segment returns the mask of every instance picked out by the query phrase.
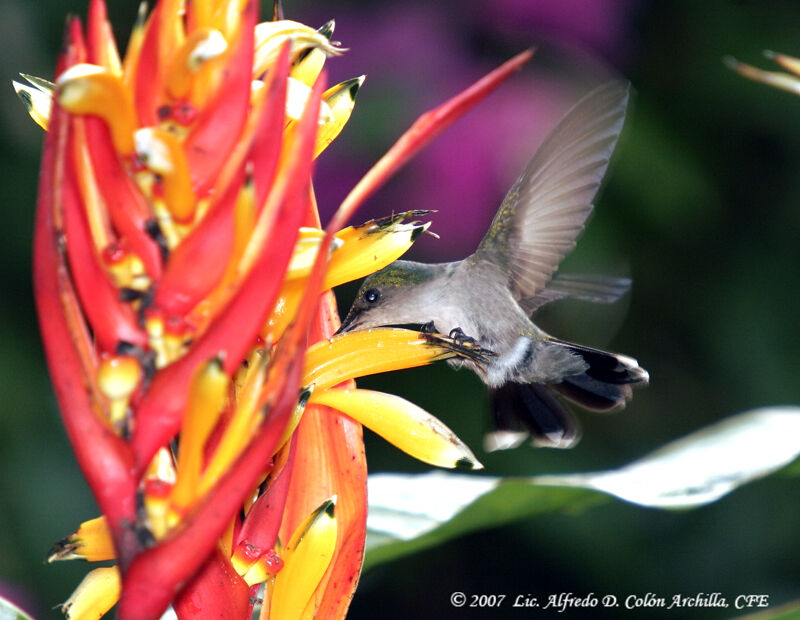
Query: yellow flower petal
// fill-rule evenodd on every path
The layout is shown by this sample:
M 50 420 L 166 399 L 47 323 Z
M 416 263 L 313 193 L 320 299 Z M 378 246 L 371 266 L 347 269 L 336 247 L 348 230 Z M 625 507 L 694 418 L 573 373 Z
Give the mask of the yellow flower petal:
M 118 569 L 114 566 L 94 569 L 86 575 L 78 587 L 66 602 L 61 606 L 67 620 L 97 620 L 112 608 L 119 598 L 121 587 L 121 581 Z
M 324 289 L 332 288 L 368 275 L 388 265 L 404 254 L 418 237 L 431 224 L 403 223 L 405 219 L 421 212 L 410 212 L 379 220 L 371 220 L 361 225 L 346 227 L 335 235 L 334 242 Z M 303 227 L 287 273 L 287 281 L 307 276 L 313 265 L 319 245 L 324 235 L 322 230 Z
M 290 70 L 290 77 L 308 86 L 312 86 L 314 82 L 320 73 L 324 65 L 327 55 L 319 48 L 312 48 L 303 56 L 299 57 Z
M 83 559 L 89 561 L 102 561 L 114 559 L 115 555 L 112 541 L 105 517 L 101 516 L 82 523 L 76 532 L 55 544 L 47 558 L 48 563 L 62 560 Z
M 42 79 L 24 74 L 19 74 L 31 85 L 27 85 L 16 81 L 12 81 L 13 87 L 25 106 L 32 119 L 41 127 L 46 131 L 48 126 L 52 97 L 54 86 L 52 83 Z
M 312 391 L 312 390 L 308 388 L 303 390 L 300 395 L 280 440 L 277 442 L 276 453 L 285 445 L 295 431 L 305 411 L 305 409 Z
M 122 79 L 128 89 L 132 88 L 135 72 L 145 35 L 148 10 L 146 3 L 141 3 L 139 6 L 135 23 L 131 32 L 122 64 Z
M 428 228 L 429 224 L 402 223 L 411 214 L 424 213 L 414 211 L 380 220 L 371 220 L 360 226 L 343 228 L 336 235 L 323 289 L 325 290 L 370 274 L 384 267 L 403 255 L 421 233 Z M 273 342 L 277 341 L 294 316 L 304 288 L 304 282 L 300 279 L 307 276 L 312 266 L 324 232 L 317 229 L 303 228 L 295 249 L 279 299 L 261 335 L 265 341 Z
M 284 568 L 277 574 L 271 597 L 270 620 L 295 620 L 301 618 L 328 566 L 335 551 L 337 536 L 337 523 L 334 515 L 335 497 L 326 501 L 303 522 L 296 530 L 287 546 L 284 556 Z
M 363 389 L 330 389 L 315 392 L 311 395 L 310 402 L 331 407 L 349 416 L 381 436 L 386 440 L 413 457 L 430 464 L 448 468 L 481 469 L 481 465 L 466 445 L 442 422 L 418 406 L 395 395 Z
M 293 63 L 303 51 L 313 48 L 318 48 L 328 56 L 340 55 L 343 50 L 332 44 L 324 32 L 320 32 L 303 24 L 289 20 L 272 21 L 257 24 L 255 31 L 255 60 L 253 70 L 254 77 L 258 78 L 272 67 L 284 42 L 291 40 L 290 57 Z M 303 75 L 304 80 L 308 79 L 309 75 Z

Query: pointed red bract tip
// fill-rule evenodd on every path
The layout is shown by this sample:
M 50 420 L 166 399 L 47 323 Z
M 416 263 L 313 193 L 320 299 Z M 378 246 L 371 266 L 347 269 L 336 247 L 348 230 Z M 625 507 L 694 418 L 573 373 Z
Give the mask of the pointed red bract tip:
M 86 26 L 87 34 L 88 62 L 113 70 L 119 61 L 112 29 L 107 17 L 107 8 L 104 0 L 90 0 Z M 117 55 L 113 60 L 110 55 Z

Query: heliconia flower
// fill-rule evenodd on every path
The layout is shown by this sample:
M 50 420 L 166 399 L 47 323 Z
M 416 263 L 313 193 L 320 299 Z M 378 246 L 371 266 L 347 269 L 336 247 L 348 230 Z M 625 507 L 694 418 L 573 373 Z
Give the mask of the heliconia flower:
M 53 82 L 24 75 L 30 85 L 14 84 L 34 120 L 46 130 L 34 239 L 34 283 L 45 352 L 68 436 L 102 513 L 56 545 L 49 559 L 116 560 L 116 566 L 93 570 L 62 607 L 69 618 L 99 617 L 116 603 L 120 619 L 158 618 L 171 603 L 179 618 L 249 618 L 255 598 L 262 598 L 261 618 L 343 618 L 360 575 L 366 524 L 366 473 L 361 423 L 418 459 L 442 467 L 480 468 L 467 446 L 433 416 L 399 397 L 355 388 L 354 378 L 462 355 L 479 363 L 492 353 L 438 335 L 400 329 L 379 329 L 334 336 L 339 324 L 331 287 L 373 273 L 402 255 L 428 226 L 413 221 L 427 212 L 415 211 L 345 227 L 357 207 L 409 158 L 528 59 L 530 52 L 520 54 L 450 101 L 422 116 L 352 190 L 325 229 L 321 228 L 311 181 L 313 162 L 348 122 L 363 76 L 327 88 L 323 62 L 345 51 L 332 42 L 333 21 L 316 30 L 282 18 L 259 24 L 255 0 L 160 0 L 149 15 L 141 12 L 123 59 L 119 57 L 102 0 L 91 0 L 86 27 L 71 18 Z
M 741 62 L 729 56 L 724 57 L 724 62 L 732 69 L 744 77 L 796 94 L 800 94 L 800 59 L 773 51 L 765 50 L 763 53 L 766 58 L 772 60 L 789 72 L 777 71 L 766 71 Z

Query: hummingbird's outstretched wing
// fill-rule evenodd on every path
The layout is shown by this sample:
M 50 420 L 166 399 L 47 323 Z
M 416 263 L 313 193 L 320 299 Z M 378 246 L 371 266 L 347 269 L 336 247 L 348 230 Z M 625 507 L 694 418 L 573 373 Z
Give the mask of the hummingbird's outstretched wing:
M 519 301 L 532 298 L 544 289 L 566 254 L 571 251 L 593 207 L 592 202 L 601 183 L 623 125 L 629 90 L 627 83 L 611 82 L 594 89 L 577 103 L 558 124 L 538 150 L 523 173 L 510 189 L 473 258 L 488 260 L 509 272 L 511 290 Z
M 519 300 L 519 303 L 528 316 L 542 306 L 554 301 L 565 298 L 571 298 L 589 302 L 609 304 L 617 301 L 629 290 L 631 283 L 630 278 L 590 274 L 565 274 L 557 273 L 550 280 L 545 287 L 533 297 Z

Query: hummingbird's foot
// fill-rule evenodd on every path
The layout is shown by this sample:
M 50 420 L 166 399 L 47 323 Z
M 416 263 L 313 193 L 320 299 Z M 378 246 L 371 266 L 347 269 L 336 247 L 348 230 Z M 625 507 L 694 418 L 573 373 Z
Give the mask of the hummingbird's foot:
M 460 337 L 452 331 L 450 336 L 445 336 L 437 332 L 431 333 L 422 332 L 421 337 L 428 342 L 435 345 L 449 349 L 454 355 L 447 362 L 453 364 L 457 367 L 468 361 L 485 371 L 485 367 L 493 361 L 498 355 L 491 350 L 482 348 L 474 339 L 465 336 L 462 331 Z
M 426 334 L 430 334 L 439 333 L 433 321 L 428 321 L 430 322 L 425 323 L 420 326 L 420 332 Z
M 460 347 L 466 344 L 477 345 L 476 339 L 466 335 L 461 328 L 455 327 L 449 334 L 449 338 L 453 339 Z

